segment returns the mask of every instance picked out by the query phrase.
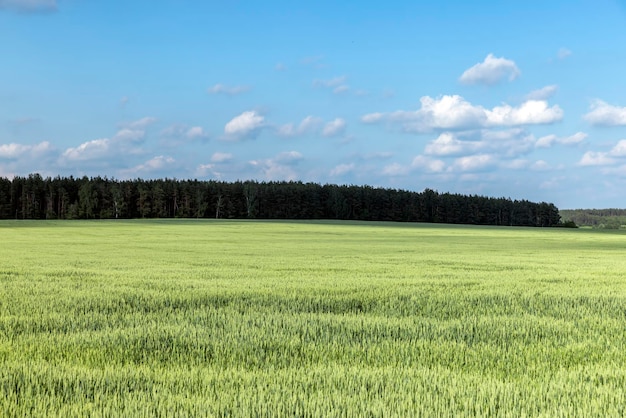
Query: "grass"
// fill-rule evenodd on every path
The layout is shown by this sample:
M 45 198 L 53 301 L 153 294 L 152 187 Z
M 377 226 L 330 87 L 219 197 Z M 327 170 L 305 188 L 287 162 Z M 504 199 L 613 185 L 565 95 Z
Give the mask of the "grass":
M 626 412 L 626 265 L 624 232 L 379 223 L 150 220 L 142 221 L 0 222 L 0 416 L 379 416 L 623 416 Z

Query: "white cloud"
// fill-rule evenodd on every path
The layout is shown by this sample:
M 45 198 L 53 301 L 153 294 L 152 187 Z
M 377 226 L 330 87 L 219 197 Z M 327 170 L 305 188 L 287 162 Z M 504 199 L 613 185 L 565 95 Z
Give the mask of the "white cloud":
M 602 152 L 587 151 L 583 156 L 579 162 L 579 165 L 584 166 L 598 166 L 611 165 L 615 163 L 615 159 L 609 156 L 608 153 Z
M 70 162 L 83 161 L 102 159 L 107 157 L 141 153 L 141 149 L 137 148 L 137 144 L 143 142 L 145 135 L 145 128 L 156 122 L 156 118 L 146 117 L 135 121 L 122 124 L 122 128 L 118 130 L 112 138 L 104 138 L 87 141 L 76 147 L 67 148 L 62 154 L 60 160 L 62 164 Z
M 383 169 L 381 174 L 386 176 L 393 177 L 406 176 L 414 172 L 429 173 L 443 173 L 446 167 L 446 165 L 444 161 L 438 159 L 434 159 L 423 155 L 417 155 L 412 161 L 410 165 L 404 165 L 396 162 L 386 165 Z
M 549 85 L 539 89 L 535 90 L 526 95 L 526 100 L 547 100 L 555 95 L 558 90 L 558 85 Z
M 557 58 L 561 60 L 562 60 L 572 55 L 572 51 L 566 48 L 560 48 L 557 53 Z
M 253 139 L 257 137 L 262 129 L 266 127 L 265 118 L 256 111 L 246 111 L 235 117 L 225 125 L 224 131 L 227 136 L 226 139 L 234 140 L 247 139 Z
M 474 155 L 457 158 L 449 169 L 449 171 L 459 171 L 468 172 L 481 171 L 495 164 L 495 160 L 494 156 L 487 154 L 477 154 L 479 155 Z
M 547 148 L 551 147 L 554 143 L 556 143 L 558 139 L 557 135 L 552 134 L 550 135 L 544 136 L 540 138 L 536 141 L 535 146 L 539 148 Z
M 57 10 L 57 0 L 0 0 L 0 10 L 5 9 L 23 13 L 28 13 L 51 12 Z
M 539 124 L 548 124 L 560 121 L 563 117 L 563 112 L 561 108 L 556 105 L 549 107 L 547 102 L 542 100 L 528 100 L 517 107 L 513 107 L 507 104 L 495 107 L 491 111 L 486 110 L 488 120 L 487 125 L 492 126 L 513 126 Z
M 396 176 L 404 176 L 409 174 L 411 170 L 410 167 L 397 163 L 393 163 L 384 167 L 381 174 L 387 176 L 395 177 Z
M 422 171 L 435 173 L 439 173 L 444 171 L 445 167 L 445 163 L 441 160 L 437 159 L 433 159 L 421 155 L 417 155 L 413 160 L 411 164 L 413 168 L 418 169 Z
M 563 112 L 559 106 L 555 105 L 549 108 L 547 101 L 529 100 L 515 107 L 506 104 L 495 107 L 491 110 L 472 104 L 459 95 L 446 95 L 436 99 L 426 96 L 420 98 L 421 108 L 415 111 L 397 111 L 389 113 L 371 113 L 360 117 L 363 123 L 375 123 L 383 121 L 393 124 L 399 124 L 403 131 L 413 133 L 423 133 L 435 130 L 453 130 L 472 129 L 484 127 L 499 127 L 554 123 L 563 119 Z
M 313 135 L 320 134 L 325 137 L 341 136 L 345 133 L 346 125 L 346 121 L 341 118 L 336 118 L 333 120 L 326 123 L 319 117 L 312 116 L 308 116 L 302 120 L 298 126 L 291 123 L 279 126 L 276 128 L 276 132 L 279 136 L 289 138 L 297 137 L 307 135 Z
M 489 54 L 482 63 L 478 63 L 467 70 L 462 74 L 459 80 L 465 84 L 480 84 L 491 85 L 496 84 L 506 79 L 513 82 L 521 73 L 514 61 L 503 58 L 496 58 L 493 54 Z
M 518 156 L 530 152 L 535 146 L 535 138 L 524 129 L 516 128 L 501 130 L 491 130 L 487 129 L 456 132 L 444 132 L 425 146 L 424 153 L 426 155 L 443 157 L 460 156 L 466 156 L 478 153 L 486 153 L 508 158 Z
M 287 152 L 283 152 L 279 154 L 275 157 L 274 161 L 281 163 L 287 164 L 291 164 L 301 160 L 303 159 L 303 155 L 300 153 L 296 151 L 289 151 Z
M 506 161 L 502 163 L 501 162 L 501 167 L 510 169 L 515 170 L 519 170 L 524 169 L 528 167 L 530 163 L 528 160 L 524 159 L 513 159 L 515 160 Z
M 206 177 L 210 174 L 214 176 L 219 178 L 221 174 L 215 171 L 214 170 L 214 164 L 201 164 L 196 168 L 195 172 L 195 176 L 198 177 Z
M 157 121 L 157 119 L 153 117 L 145 117 L 138 120 L 122 124 L 121 127 L 124 127 L 130 129 L 144 129 L 153 124 Z
M 279 63 L 276 64 L 274 68 L 277 71 L 286 71 L 287 69 L 287 68 L 284 64 L 279 62 Z
M 626 157 L 626 140 L 623 139 L 618 142 L 612 149 L 609 154 L 614 157 Z
M 196 126 L 194 127 L 190 127 L 185 134 L 186 137 L 190 139 L 205 138 L 208 136 L 202 127 Z
M 52 151 L 53 149 L 50 143 L 45 141 L 35 145 L 25 145 L 16 143 L 0 144 L 0 159 L 15 159 L 26 156 L 33 158 L 46 154 Z
M 340 118 L 337 118 L 325 124 L 324 128 L 322 130 L 322 135 L 325 137 L 341 136 L 345 133 L 346 123 L 344 119 Z
M 619 126 L 626 125 L 626 107 L 613 106 L 601 100 L 598 99 L 593 101 L 590 107 L 590 112 L 585 115 L 584 119 L 596 126 Z
M 138 142 L 142 140 L 145 136 L 145 131 L 140 129 L 133 129 L 123 128 L 117 132 L 113 138 L 113 141 L 119 141 Z
M 278 154 L 275 158 L 260 160 L 255 160 L 248 162 L 251 166 L 260 170 L 264 178 L 271 181 L 278 180 L 284 180 L 289 181 L 296 180 L 298 176 L 294 168 L 295 165 L 303 159 L 302 154 L 296 151 L 291 151 Z
M 586 133 L 582 132 L 578 132 L 568 137 L 561 138 L 558 142 L 565 145 L 573 145 L 578 144 L 585 140 L 588 136 Z
M 247 92 L 252 89 L 250 86 L 242 85 L 232 86 L 228 86 L 218 83 L 208 89 L 208 94 L 222 94 L 232 96 Z
M 62 154 L 62 158 L 69 161 L 82 161 L 103 158 L 109 154 L 111 140 L 107 138 L 98 139 L 85 142 L 76 147 L 66 149 L 66 151 Z
M 599 152 L 589 151 L 585 153 L 579 162 L 579 165 L 584 166 L 602 166 L 613 165 L 617 163 L 621 160 L 626 157 L 626 139 L 625 139 L 619 141 L 609 152 Z
M 167 156 L 160 155 L 153 158 L 149 160 L 144 163 L 131 168 L 125 170 L 121 170 L 122 176 L 133 176 L 139 174 L 147 174 L 155 172 L 163 171 L 172 167 L 176 162 L 174 158 Z
M 368 124 L 375 123 L 379 122 L 384 119 L 386 115 L 383 113 L 378 112 L 376 113 L 372 113 L 364 115 L 361 117 L 361 121 Z
M 548 148 L 556 144 L 568 145 L 569 146 L 578 144 L 585 140 L 589 136 L 585 133 L 581 132 L 579 132 L 567 137 L 559 137 L 553 134 L 541 137 L 536 141 L 535 146 L 538 148 Z
M 427 155 L 446 156 L 467 154 L 475 151 L 481 147 L 481 142 L 465 141 L 459 140 L 454 133 L 444 132 L 436 139 L 427 144 L 425 148 L 425 152 Z
M 213 154 L 211 158 L 211 162 L 216 163 L 222 163 L 230 161 L 233 157 L 232 154 L 228 153 L 223 153 L 217 152 Z
M 348 164 L 340 164 L 334 167 L 330 172 L 330 176 L 336 177 L 344 175 L 354 171 L 355 167 L 355 163 L 352 163 Z
M 277 128 L 277 132 L 279 136 L 288 137 L 293 137 L 305 135 L 317 132 L 323 124 L 323 120 L 320 118 L 312 116 L 306 116 L 297 127 L 292 123 L 281 126 Z
M 198 140 L 205 140 L 210 137 L 203 127 L 195 126 L 190 127 L 183 124 L 175 124 L 166 128 L 161 131 L 161 136 L 168 140 L 163 143 L 166 145 L 175 146 Z
M 551 169 L 550 165 L 545 161 L 543 160 L 538 160 L 534 162 L 534 163 L 530 165 L 530 169 L 534 171 L 546 171 Z

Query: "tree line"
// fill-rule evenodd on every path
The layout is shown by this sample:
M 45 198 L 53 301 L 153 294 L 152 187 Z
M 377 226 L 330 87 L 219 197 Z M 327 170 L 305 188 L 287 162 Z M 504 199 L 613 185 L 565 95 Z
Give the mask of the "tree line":
M 577 225 L 584 226 L 590 226 L 595 228 L 616 229 L 620 229 L 622 225 L 626 225 L 626 209 L 621 209 L 612 208 L 608 209 L 585 209 L 561 210 L 560 214 L 564 220 L 575 222 Z
M 548 227 L 560 225 L 559 210 L 551 203 L 480 196 L 442 193 L 429 189 L 420 192 L 364 186 L 287 182 L 238 181 L 234 182 L 166 179 L 144 180 L 120 180 L 98 177 L 43 177 L 38 174 L 31 174 L 26 177 L 0 178 L 0 219 L 105 219 L 128 218 L 192 218 L 321 219 L 420 222 Z

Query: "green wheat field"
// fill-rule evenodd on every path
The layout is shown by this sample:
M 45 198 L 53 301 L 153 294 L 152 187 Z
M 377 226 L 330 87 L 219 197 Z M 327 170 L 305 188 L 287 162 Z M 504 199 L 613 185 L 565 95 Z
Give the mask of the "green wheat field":
M 225 416 L 386 417 L 403 416 L 605 416 L 626 416 L 626 232 L 381 223 L 176 220 L 138 220 L 130 221 L 0 221 L 0 417 Z

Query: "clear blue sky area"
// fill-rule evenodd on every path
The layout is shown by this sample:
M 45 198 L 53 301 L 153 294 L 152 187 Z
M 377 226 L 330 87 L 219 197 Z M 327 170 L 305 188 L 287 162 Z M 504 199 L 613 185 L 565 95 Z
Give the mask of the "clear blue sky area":
M 358 1 L 160 1 L 0 0 L 0 176 L 9 177 L 37 172 L 47 177 L 55 175 L 232 180 L 300 180 L 306 182 L 368 185 L 420 191 L 428 187 L 439 191 L 554 202 L 559 208 L 626 207 L 626 1 L 606 0 L 584 1 Z

